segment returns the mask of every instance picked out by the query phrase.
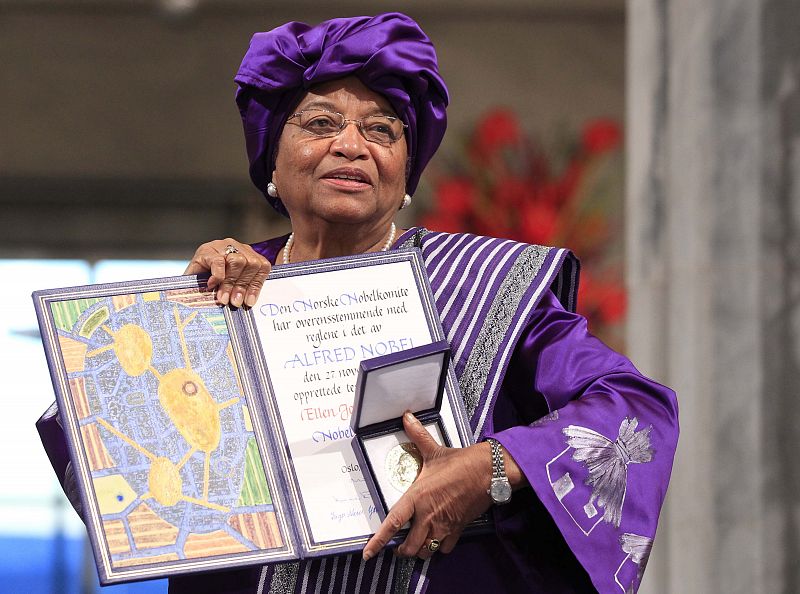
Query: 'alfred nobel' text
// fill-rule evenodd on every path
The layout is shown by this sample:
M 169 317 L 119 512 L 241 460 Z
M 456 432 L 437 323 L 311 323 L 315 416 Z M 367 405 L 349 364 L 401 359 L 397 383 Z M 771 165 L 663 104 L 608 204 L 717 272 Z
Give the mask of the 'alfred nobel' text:
M 358 347 L 345 346 L 334 348 L 324 348 L 296 353 L 284 362 L 284 369 L 291 368 L 308 367 L 352 361 L 358 357 L 359 361 L 366 358 L 370 358 L 411 348 L 414 346 L 411 338 L 404 337 L 396 339 L 390 339 L 367 344 L 362 344 Z

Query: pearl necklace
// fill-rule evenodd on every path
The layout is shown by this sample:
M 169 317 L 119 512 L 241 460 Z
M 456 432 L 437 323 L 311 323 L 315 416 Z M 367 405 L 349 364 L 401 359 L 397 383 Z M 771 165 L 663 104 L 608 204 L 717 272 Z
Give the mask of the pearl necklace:
M 294 239 L 294 234 L 292 231 L 283 249 L 283 253 L 282 264 L 290 264 L 290 257 Z M 396 233 L 396 227 L 394 222 L 391 223 L 389 236 L 381 249 L 381 251 L 385 252 L 389 250 L 394 241 Z

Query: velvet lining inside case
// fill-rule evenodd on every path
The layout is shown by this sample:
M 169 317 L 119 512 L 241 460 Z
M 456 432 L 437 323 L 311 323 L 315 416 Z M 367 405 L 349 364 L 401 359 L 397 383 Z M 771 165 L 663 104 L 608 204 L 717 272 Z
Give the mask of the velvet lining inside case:
M 450 356 L 449 344 L 445 341 L 438 341 L 430 344 L 365 360 L 360 363 L 352 421 L 353 436 L 352 445 L 376 507 L 376 511 L 382 519 L 412 483 L 421 469 L 422 459 L 419 451 L 404 431 L 402 417 L 406 411 L 411 411 L 438 443 L 450 447 L 451 442 L 440 415 Z

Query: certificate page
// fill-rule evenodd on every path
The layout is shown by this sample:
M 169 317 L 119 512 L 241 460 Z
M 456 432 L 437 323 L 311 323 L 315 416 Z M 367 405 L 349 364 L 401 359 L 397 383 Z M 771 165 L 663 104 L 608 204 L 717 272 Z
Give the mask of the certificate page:
M 410 261 L 402 261 L 268 279 L 253 313 L 296 479 L 303 510 L 308 522 L 311 542 L 320 543 L 361 537 L 373 533 L 381 523 L 351 447 L 350 419 L 353 413 L 354 389 L 361 360 L 430 343 L 437 338 L 430 329 Z

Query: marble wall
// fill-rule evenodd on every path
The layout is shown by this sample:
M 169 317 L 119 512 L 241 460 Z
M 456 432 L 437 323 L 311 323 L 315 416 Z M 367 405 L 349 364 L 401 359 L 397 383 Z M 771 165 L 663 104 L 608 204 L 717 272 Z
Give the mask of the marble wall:
M 792 0 L 715 0 L 699 3 L 688 0 L 629 0 L 628 5 L 628 116 L 629 182 L 627 196 L 628 281 L 630 286 L 629 342 L 631 354 L 642 368 L 676 389 L 680 398 L 682 434 L 667 505 L 642 593 L 794 593 L 800 591 L 799 547 L 800 469 L 794 455 L 800 443 L 797 393 L 800 382 L 800 232 L 800 77 L 800 43 L 796 34 L 800 5 Z

